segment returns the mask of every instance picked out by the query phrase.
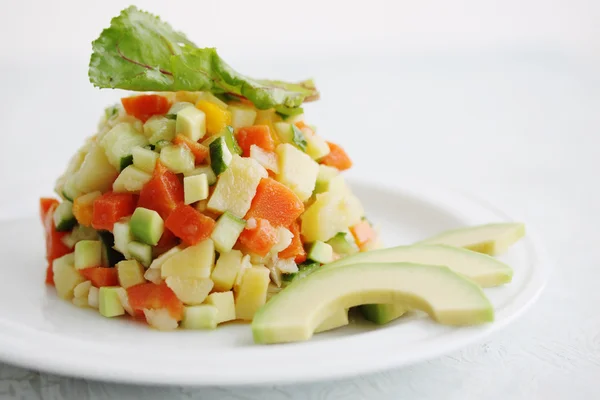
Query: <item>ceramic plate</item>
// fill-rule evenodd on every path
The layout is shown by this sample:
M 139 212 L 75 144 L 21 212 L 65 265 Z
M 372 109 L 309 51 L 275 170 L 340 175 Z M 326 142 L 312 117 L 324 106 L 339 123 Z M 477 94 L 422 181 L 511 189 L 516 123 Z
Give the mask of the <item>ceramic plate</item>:
M 514 281 L 509 285 L 485 290 L 496 308 L 496 322 L 485 326 L 461 328 L 440 326 L 423 316 L 413 315 L 378 328 L 358 320 L 343 328 L 316 335 L 310 342 L 263 346 L 253 344 L 249 325 L 233 323 L 213 331 L 191 331 L 159 332 L 127 319 L 107 319 L 90 309 L 82 309 L 57 298 L 54 289 L 43 285 L 45 269 L 43 234 L 38 218 L 0 222 L 0 243 L 4 244 L 0 254 L 3 264 L 0 286 L 0 359 L 13 364 L 58 374 L 110 381 L 151 384 L 208 385 L 275 384 L 333 379 L 404 366 L 442 355 L 476 341 L 511 322 L 536 300 L 545 282 L 545 263 L 538 245 L 530 233 L 501 258 L 514 268 Z M 461 193 L 420 185 L 401 190 L 356 183 L 354 189 L 364 205 L 370 220 L 379 225 L 386 246 L 408 244 L 447 229 L 470 225 L 501 221 L 511 221 L 509 217 L 485 202 Z

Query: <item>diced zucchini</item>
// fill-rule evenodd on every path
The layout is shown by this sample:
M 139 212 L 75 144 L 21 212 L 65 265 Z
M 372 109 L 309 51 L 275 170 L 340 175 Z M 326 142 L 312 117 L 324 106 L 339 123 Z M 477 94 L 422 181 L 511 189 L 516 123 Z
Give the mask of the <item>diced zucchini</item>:
M 229 291 L 225 292 L 218 292 L 212 293 L 206 298 L 205 303 L 214 306 L 218 309 L 216 323 L 218 324 L 236 319 L 235 310 L 235 305 L 233 293 L 234 292 Z
M 260 147 L 256 145 L 251 145 L 250 150 L 250 158 L 254 159 L 267 170 L 270 170 L 275 173 L 279 172 L 277 155 L 273 152 L 265 151 Z
M 236 279 L 237 275 L 241 268 L 242 262 L 242 253 L 238 250 L 232 250 L 226 253 L 221 253 L 214 269 L 212 272 L 211 277 L 214 283 L 214 291 L 223 292 L 231 290 Z
M 117 291 L 120 287 L 109 287 L 107 286 L 99 288 L 99 310 L 100 314 L 106 317 L 113 317 L 123 315 L 126 313 L 122 305 Z
M 72 201 L 81 195 L 81 191 L 75 186 L 76 180 L 76 175 L 71 175 L 66 179 L 62 188 L 62 197 L 68 201 Z
M 75 186 L 83 193 L 89 193 L 95 191 L 105 192 L 109 190 L 118 174 L 117 168 L 120 164 L 116 167 L 111 164 L 103 148 L 99 145 L 94 143 L 87 154 L 80 168 L 75 175 Z
M 169 276 L 164 280 L 167 285 L 184 304 L 191 305 L 202 304 L 212 289 L 213 287 L 213 281 L 208 278 L 184 278 L 176 276 Z
M 306 152 L 313 160 L 318 160 L 326 156 L 331 152 L 329 146 L 323 138 L 319 136 L 312 132 L 309 132 L 304 135 L 307 143 L 306 148 Z
M 217 176 L 224 172 L 228 167 L 232 160 L 232 154 L 226 142 L 225 137 L 221 136 L 216 139 L 210 143 L 209 148 L 210 153 L 211 167 L 214 172 Z
M 102 265 L 111 267 L 116 265 L 116 264 L 124 259 L 124 255 L 113 248 L 115 241 L 114 237 L 112 233 L 108 231 L 98 231 L 98 235 L 102 243 Z
M 298 266 L 298 271 L 294 273 L 286 274 L 283 275 L 283 279 L 285 283 L 290 283 L 295 280 L 304 278 L 321 267 L 321 264 L 315 262 L 302 264 Z
M 167 146 L 160 151 L 160 161 L 171 171 L 175 173 L 182 173 L 193 170 L 195 165 L 195 160 L 194 156 L 186 146 L 175 146 Z
M 286 122 L 279 122 L 274 124 L 275 126 L 276 132 L 279 138 L 282 143 L 288 143 L 293 145 L 297 148 L 304 152 L 307 150 L 307 141 L 305 136 L 303 132 L 293 124 Z
M 148 144 L 148 141 L 145 136 L 137 131 L 132 124 L 126 123 L 120 123 L 114 126 L 101 140 L 100 143 L 103 148 L 110 163 L 116 169 L 121 170 L 121 162 L 124 157 L 131 156 L 134 147 L 142 147 Z
M 322 264 L 326 264 L 333 261 L 333 251 L 332 246 L 328 244 L 321 241 L 316 241 L 309 246 L 307 257 L 309 259 Z
M 143 130 L 144 134 L 147 138 L 149 143 L 156 146 L 160 141 L 166 141 L 171 143 L 176 134 L 176 121 L 160 116 L 153 116 L 144 123 Z
M 177 112 L 176 127 L 176 133 L 181 134 L 196 142 L 206 134 L 206 115 L 203 111 L 198 109 L 195 107 L 185 107 Z
M 215 252 L 213 240 L 207 239 L 197 244 L 189 247 L 169 257 L 162 265 L 161 270 L 162 279 L 171 276 L 177 276 L 187 278 L 209 278 L 213 269 L 215 260 Z
M 316 181 L 314 193 L 316 194 L 325 192 L 329 190 L 329 184 L 332 179 L 339 175 L 339 170 L 333 167 L 321 164 L 319 166 L 319 170 Z
M 155 152 L 160 153 L 164 148 L 169 147 L 173 145 L 172 142 L 165 140 L 159 140 L 154 146 L 154 151 L 157 151 Z
M 184 313 L 181 325 L 183 329 L 215 329 L 217 326 L 217 319 L 218 309 L 212 305 L 204 304 L 202 305 L 190 306 L 184 307 Z
M 137 207 L 131 217 L 129 224 L 133 238 L 134 239 L 143 243 L 154 246 L 158 243 L 164 231 L 164 221 L 156 211 L 141 207 Z
M 236 154 L 240 155 L 242 154 L 242 150 L 238 143 L 236 137 L 235 139 L 234 131 L 232 126 L 227 126 L 217 135 L 224 137 L 226 142 L 227 146 L 232 154 Z
M 138 261 L 134 260 L 126 260 L 119 262 L 116 266 L 120 285 L 124 288 L 128 288 L 145 282 L 144 275 L 144 268 Z
M 332 248 L 335 253 L 342 255 L 350 255 L 359 252 L 359 249 L 353 237 L 350 232 L 338 232 L 334 237 L 327 241 L 327 242 Z
M 129 165 L 121 172 L 113 184 L 113 191 L 119 193 L 139 193 L 145 184 L 152 178 L 151 174 L 141 170 L 132 165 Z
M 71 253 L 54 260 L 52 265 L 53 271 L 54 283 L 58 296 L 67 300 L 71 300 L 74 295 L 74 288 L 85 280 L 78 271 L 74 268 L 74 254 Z
M 114 244 L 113 248 L 123 254 L 127 258 L 129 258 L 128 248 L 128 244 L 134 240 L 133 238 L 129 221 L 123 220 L 118 222 L 114 223 L 113 228 Z
M 244 158 L 234 155 L 228 169 L 221 176 L 217 183 L 214 191 L 208 202 L 208 208 L 211 210 L 221 212 L 229 211 L 238 217 L 243 218 L 249 209 L 259 183 L 262 178 L 266 178 L 268 174 L 264 168 L 254 160 L 250 158 Z
M 199 174 L 201 175 L 196 175 L 184 177 L 184 200 L 185 204 L 191 204 L 201 200 L 207 199 L 209 194 L 209 189 L 208 180 L 206 174 Z
M 257 115 L 257 111 L 253 108 L 241 105 L 233 105 L 228 107 L 231 114 L 231 124 L 234 129 L 238 129 L 243 127 L 252 126 L 254 123 Z
M 78 270 L 94 267 L 102 266 L 102 244 L 100 241 L 92 240 L 82 240 L 75 244 L 74 259 L 74 267 Z
M 307 155 L 290 144 L 285 143 L 280 145 L 276 148 L 276 152 L 279 158 L 279 172 L 277 175 L 277 180 L 290 188 L 303 201 L 308 200 L 312 195 L 315 185 L 319 169 L 318 164 Z
M 73 214 L 72 208 L 74 204 L 67 200 L 65 200 L 58 205 L 54 212 L 53 217 L 55 227 L 57 231 L 68 231 L 72 229 L 77 223 L 77 221 Z
M 246 224 L 245 220 L 234 215 L 227 211 L 219 217 L 212 233 L 211 238 L 215 245 L 216 250 L 220 253 L 225 253 L 231 251 Z
M 184 173 L 184 177 L 205 174 L 207 178 L 208 185 L 211 186 L 215 184 L 217 180 L 216 176 L 211 167 L 209 166 L 201 166 L 189 171 L 188 171 Z
M 167 113 L 167 115 L 176 115 L 177 113 L 185 108 L 190 107 L 194 107 L 194 104 L 190 102 L 184 101 L 180 101 L 182 102 L 177 102 L 173 104 Z
M 152 174 L 154 170 L 157 161 L 160 156 L 155 152 L 146 148 L 139 147 L 135 147 L 132 151 L 133 161 L 133 165 L 137 168 L 147 173 Z
M 133 164 L 133 157 L 132 155 L 129 155 L 122 157 L 120 163 L 120 169 L 118 170 L 122 171 L 127 167 Z
M 236 318 L 238 319 L 251 321 L 258 309 L 264 305 L 266 301 L 267 291 L 270 280 L 270 271 L 264 267 L 253 267 L 245 270 L 239 290 L 237 293 L 235 310 Z
M 152 247 L 147 244 L 135 241 L 128 243 L 127 248 L 130 257 L 136 260 L 141 263 L 145 267 L 149 267 L 152 261 Z

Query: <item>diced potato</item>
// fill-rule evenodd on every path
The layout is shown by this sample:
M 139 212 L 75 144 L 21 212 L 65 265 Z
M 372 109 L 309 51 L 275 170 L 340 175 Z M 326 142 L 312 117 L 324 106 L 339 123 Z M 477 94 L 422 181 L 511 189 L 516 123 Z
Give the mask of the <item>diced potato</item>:
M 178 326 L 178 322 L 172 317 L 167 309 L 162 308 L 160 309 L 144 309 L 143 311 L 146 318 L 147 323 L 152 327 L 158 330 L 164 331 L 175 330 Z
M 182 246 L 178 246 L 170 249 L 153 260 L 149 268 L 152 269 L 156 269 L 160 270 L 160 269 L 165 262 L 167 260 L 172 256 L 182 251 L 185 248 Z
M 159 269 L 155 269 L 149 268 L 145 271 L 144 276 L 144 278 L 148 281 L 156 284 L 160 284 L 162 281 L 161 274 L 161 270 Z
M 148 138 L 149 143 L 154 145 L 160 141 L 164 141 L 171 142 L 174 138 L 176 134 L 176 121 L 167 118 L 162 116 L 153 116 L 144 123 L 143 128 L 144 135 Z
M 134 311 L 131 306 L 129 301 L 128 294 L 126 289 L 122 287 L 118 287 L 115 291 L 123 308 L 129 315 L 133 316 L 135 315 Z
M 278 253 L 287 248 L 291 244 L 294 234 L 284 227 L 277 227 L 277 241 L 275 245 L 271 248 L 270 252 L 274 254 Z
M 74 257 L 73 253 L 70 253 L 53 261 L 53 270 L 55 287 L 59 296 L 60 297 L 67 300 L 71 300 L 74 295 L 74 288 L 85 280 L 81 274 L 74 268 Z
M 327 192 L 317 195 L 316 200 L 305 212 L 301 217 L 302 221 L 301 232 L 306 242 L 313 242 L 319 240 L 326 241 L 333 237 L 336 233 L 344 231 L 349 227 L 359 222 L 364 212 L 360 203 L 354 195 L 348 194 L 339 194 L 331 192 Z
M 161 150 L 159 158 L 161 163 L 174 173 L 178 174 L 193 170 L 195 165 L 195 160 L 193 155 L 189 149 L 185 146 L 172 145 L 174 146 L 166 146 Z
M 78 306 L 83 308 L 88 306 L 88 304 L 87 297 L 73 297 L 72 301 L 74 305 Z
M 116 266 L 120 285 L 125 289 L 145 282 L 144 275 L 144 268 L 138 261 L 134 260 L 126 260 L 119 262 Z
M 152 174 L 156 165 L 159 155 L 155 152 L 145 148 L 139 147 L 135 147 L 132 151 L 133 161 L 133 165 L 139 169 L 148 173 Z
M 184 200 L 185 204 L 191 204 L 208 198 L 209 190 L 208 180 L 206 174 L 200 174 L 196 175 L 184 177 Z
M 256 119 L 257 111 L 250 107 L 241 105 L 229 106 L 229 110 L 231 113 L 231 125 L 234 129 L 238 129 L 242 127 L 253 126 Z
M 276 173 L 279 171 L 277 155 L 273 152 L 263 150 L 262 148 L 256 145 L 251 145 L 250 150 L 250 157 L 258 162 L 262 166 L 266 169 Z
M 216 323 L 218 324 L 236 319 L 235 309 L 235 305 L 233 293 L 234 292 L 228 291 L 226 292 L 218 292 L 212 293 L 206 298 L 205 303 L 215 306 L 218 309 Z
M 206 116 L 204 112 L 194 107 L 186 107 L 177 112 L 176 128 L 176 132 L 187 137 L 193 141 L 197 141 L 206 135 Z
M 212 280 L 208 278 L 184 278 L 176 276 L 170 276 L 165 279 L 167 285 L 184 304 L 192 305 L 201 304 L 206 298 L 212 289 L 214 284 Z
M 184 308 L 184 313 L 181 326 L 185 329 L 215 329 L 217 326 L 217 320 L 218 310 L 215 306 L 206 304 L 201 304 L 203 305 L 188 306 Z
M 89 193 L 95 191 L 105 192 L 111 189 L 114 181 L 118 175 L 118 171 L 109 162 L 103 148 L 97 144 L 93 144 L 86 156 L 79 170 L 75 175 L 75 186 L 83 193 Z
M 87 298 L 89 293 L 89 291 L 92 286 L 92 285 L 91 281 L 84 281 L 76 286 L 74 289 L 74 293 L 73 293 L 75 298 L 83 298 L 83 297 Z M 87 300 L 86 303 L 87 305 Z
M 213 269 L 215 258 L 215 253 L 214 244 L 211 239 L 207 239 L 197 244 L 189 247 L 169 257 L 162 265 L 161 270 L 162 279 L 170 276 L 174 276 L 192 278 L 209 278 Z
M 238 319 L 251 321 L 256 311 L 266 303 L 267 291 L 270 280 L 269 276 L 270 272 L 266 267 L 254 267 L 246 270 L 243 276 L 241 285 L 237 295 L 235 311 L 236 317 Z
M 226 253 L 221 253 L 219 258 L 213 271 L 211 277 L 214 283 L 214 288 L 216 291 L 223 292 L 231 290 L 242 264 L 242 253 L 238 250 L 232 250 Z
M 238 217 L 243 218 L 249 209 L 259 183 L 262 178 L 266 178 L 268 175 L 267 171 L 253 159 L 249 158 L 243 158 L 237 155 L 234 155 L 230 164 L 226 171 L 221 174 L 218 180 L 213 193 L 208 202 L 208 208 L 213 211 L 222 212 L 229 211 Z
M 119 193 L 139 193 L 143 187 L 151 178 L 151 174 L 140 169 L 132 165 L 129 165 L 121 172 L 113 184 L 113 191 Z
M 250 260 L 250 255 L 244 255 L 241 261 L 241 265 L 237 275 L 236 276 L 233 286 L 233 290 L 236 294 L 239 292 L 245 271 L 253 267 L 253 266 Z
M 325 140 L 321 137 L 317 135 L 309 128 L 303 128 L 302 130 L 305 136 L 307 143 L 306 152 L 313 160 L 318 160 L 324 157 L 330 153 L 330 149 L 328 145 Z
M 93 286 L 92 285 L 89 289 L 88 296 L 88 305 L 93 308 L 99 308 L 99 289 Z
M 279 145 L 276 150 L 279 160 L 279 172 L 277 175 L 277 180 L 290 188 L 302 201 L 306 201 L 312 194 L 315 187 L 317 177 L 319 170 L 318 164 L 307 155 L 290 144 L 285 143 Z

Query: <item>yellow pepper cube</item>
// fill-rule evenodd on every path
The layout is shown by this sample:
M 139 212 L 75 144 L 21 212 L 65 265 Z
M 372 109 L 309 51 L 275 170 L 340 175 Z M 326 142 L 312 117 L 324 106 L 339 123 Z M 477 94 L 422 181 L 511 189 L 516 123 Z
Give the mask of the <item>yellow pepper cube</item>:
M 209 135 L 212 135 L 218 133 L 226 127 L 226 126 L 231 124 L 231 115 L 229 111 L 212 102 L 204 100 L 201 100 L 196 103 L 196 108 L 204 112 L 206 116 L 206 130 Z

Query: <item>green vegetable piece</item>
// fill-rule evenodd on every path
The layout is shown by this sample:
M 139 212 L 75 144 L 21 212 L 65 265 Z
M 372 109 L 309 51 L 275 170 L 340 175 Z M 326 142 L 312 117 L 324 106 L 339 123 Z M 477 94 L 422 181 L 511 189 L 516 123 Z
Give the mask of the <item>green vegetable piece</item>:
M 166 118 L 170 120 L 177 120 L 177 114 L 166 114 L 165 117 Z
M 123 315 L 125 314 L 125 311 L 120 300 L 118 293 L 119 287 L 100 287 L 99 290 L 99 310 L 100 314 L 106 317 L 113 317 Z
M 181 326 L 185 329 L 215 329 L 217 326 L 217 317 L 218 311 L 217 307 L 213 305 L 204 304 L 202 305 L 188 306 L 184 308 L 184 314 Z
M 124 170 L 128 166 L 133 164 L 133 155 L 130 154 L 121 158 L 120 163 L 120 171 Z
M 332 246 L 334 252 L 341 255 L 348 255 L 358 253 L 359 249 L 352 235 L 348 232 L 338 232 L 334 237 L 327 241 L 328 244 Z
M 306 152 L 307 146 L 307 142 L 303 132 L 294 124 L 291 124 L 291 129 L 293 134 L 292 139 L 293 143 L 300 149 L 305 152 Z
M 102 245 L 100 241 L 92 240 L 83 240 L 75 243 L 74 258 L 74 267 L 79 270 L 88 268 L 101 266 L 102 262 Z
M 210 143 L 209 148 L 210 153 L 211 165 L 212 169 L 217 176 L 224 172 L 228 167 L 232 160 L 233 156 L 227 145 L 225 137 L 222 136 Z
M 322 264 L 326 264 L 333 261 L 333 251 L 332 246 L 328 244 L 321 241 L 316 241 L 310 245 L 307 256 L 309 259 Z
M 120 107 L 118 105 L 115 105 L 105 108 L 104 113 L 105 111 L 105 119 L 107 120 L 111 120 L 118 116 Z
M 136 260 L 141 263 L 145 267 L 149 267 L 152 261 L 152 247 L 147 244 L 135 241 L 133 241 L 127 244 L 127 250 L 132 258 Z
M 101 88 L 116 88 L 139 91 L 209 91 L 216 94 L 229 93 L 247 98 L 259 109 L 275 108 L 279 112 L 289 115 L 305 101 L 316 100 L 319 94 L 311 80 L 295 84 L 280 81 L 260 80 L 251 79 L 235 71 L 219 57 L 214 48 L 198 48 L 183 34 L 173 30 L 170 25 L 161 21 L 158 17 L 131 6 L 120 13 L 93 43 L 93 51 L 89 67 L 89 78 L 94 85 Z
M 184 177 L 186 177 L 198 175 L 202 175 L 202 174 L 206 175 L 208 184 L 211 186 L 215 184 L 217 180 L 216 176 L 211 167 L 209 166 L 200 166 L 190 171 L 184 172 Z
M 164 221 L 156 211 L 141 207 L 137 207 L 134 212 L 129 223 L 132 235 L 134 239 L 153 246 L 157 244 L 164 231 Z
M 240 155 L 242 154 L 242 150 L 237 141 L 234 135 L 234 130 L 232 126 L 226 126 L 221 134 L 225 139 L 227 146 L 231 152 L 232 154 L 236 154 Z
M 113 234 L 108 231 L 99 230 L 98 235 L 102 243 L 102 265 L 113 267 L 119 262 L 125 259 L 124 255 L 113 248 L 115 241 Z
M 57 231 L 68 231 L 72 229 L 77 223 L 77 221 L 73 214 L 72 209 L 73 203 L 65 199 L 55 210 L 53 216 L 54 223 Z
M 219 253 L 223 253 L 231 251 L 244 228 L 246 224 L 245 220 L 236 216 L 228 211 L 227 211 L 219 217 L 210 238 L 213 240 L 216 249 Z
M 321 267 L 321 264 L 317 262 L 309 262 L 298 265 L 299 270 L 296 272 L 282 275 L 282 280 L 288 283 L 293 281 L 301 279 L 309 275 L 317 270 Z

